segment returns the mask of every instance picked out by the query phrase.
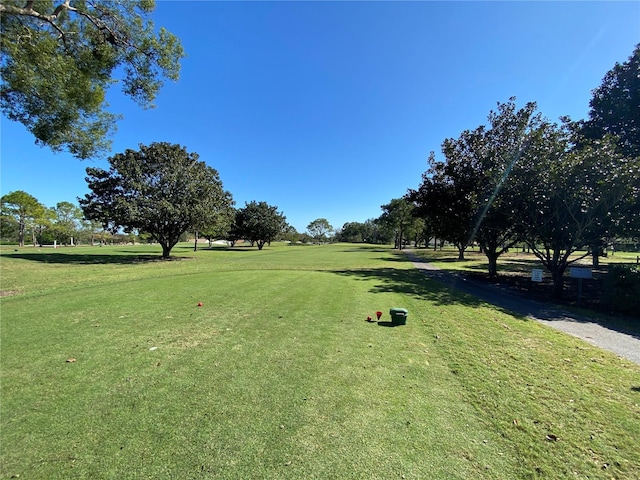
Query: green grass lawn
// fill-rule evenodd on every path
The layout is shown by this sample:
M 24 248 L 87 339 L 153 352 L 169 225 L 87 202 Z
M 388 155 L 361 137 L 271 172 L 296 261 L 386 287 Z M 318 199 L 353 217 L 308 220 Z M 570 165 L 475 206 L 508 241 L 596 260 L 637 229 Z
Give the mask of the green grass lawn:
M 371 479 L 497 479 L 640 479 L 640 366 L 527 319 L 511 316 L 469 297 L 453 294 L 414 270 L 403 254 L 389 248 L 342 244 L 300 247 L 277 245 L 259 250 L 246 248 L 191 251 L 186 244 L 174 248 L 174 261 L 158 261 L 158 246 L 1 250 L 1 332 L 0 477 L 28 479 L 88 478 Z M 390 306 L 409 310 L 407 326 L 388 327 Z M 383 324 L 364 321 L 378 310 L 384 311 Z

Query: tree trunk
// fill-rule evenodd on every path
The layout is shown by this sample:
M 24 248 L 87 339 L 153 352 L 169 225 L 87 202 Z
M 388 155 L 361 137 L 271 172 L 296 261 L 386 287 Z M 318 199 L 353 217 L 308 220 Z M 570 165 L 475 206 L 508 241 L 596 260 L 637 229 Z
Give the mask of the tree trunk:
M 498 255 L 495 254 L 495 252 L 486 252 L 486 254 L 488 261 L 488 271 L 490 278 L 495 278 L 497 275 L 497 263 Z
M 598 268 L 599 266 L 599 258 L 601 254 L 602 250 L 600 246 L 594 245 L 591 247 L 592 255 L 592 267 L 594 268 Z
M 552 272 L 553 286 L 553 295 L 556 300 L 560 300 L 563 296 L 564 278 L 564 269 L 560 269 Z
M 458 249 L 459 254 L 458 259 L 458 261 L 463 261 L 465 260 L 464 255 L 465 249 L 466 251 L 466 246 L 464 246 L 456 245 Z
M 264 245 L 265 245 L 266 242 L 261 240 L 258 240 L 257 242 L 258 250 L 262 250 Z
M 163 253 L 162 254 L 162 258 L 166 259 L 170 258 L 170 252 L 172 248 L 169 244 L 165 242 L 161 242 L 162 249 Z
M 194 247 L 194 251 L 197 251 L 198 236 L 198 232 L 195 232 Z

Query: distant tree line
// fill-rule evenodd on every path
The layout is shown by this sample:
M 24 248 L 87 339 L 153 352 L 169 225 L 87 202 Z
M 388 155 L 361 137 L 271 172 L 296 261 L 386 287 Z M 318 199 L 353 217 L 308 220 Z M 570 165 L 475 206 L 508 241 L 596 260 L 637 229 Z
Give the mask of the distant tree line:
M 139 150 L 127 150 L 108 159 L 110 170 L 92 167 L 87 168 L 87 181 L 91 192 L 79 200 L 80 207 L 65 201 L 47 209 L 31 195 L 21 191 L 11 192 L 1 198 L 1 233 L 4 240 L 14 239 L 23 247 L 28 234 L 30 243 L 37 245 L 53 243 L 73 244 L 81 241 L 91 243 L 126 239 L 151 240 L 161 245 L 163 257 L 168 258 L 173 247 L 191 231 L 197 239 L 199 232 L 206 238 L 227 239 L 233 244 L 240 239 L 246 239 L 261 249 L 290 229 L 283 214 L 265 202 L 248 202 L 244 208 L 235 209 L 231 194 L 223 188 L 217 171 L 200 161 L 197 154 L 188 152 L 183 146 L 160 142 L 147 146 L 141 145 Z
M 286 217 L 278 208 L 263 201 L 250 201 L 241 208 L 235 208 L 231 193 L 224 189 L 217 171 L 201 161 L 196 153 L 189 153 L 183 146 L 160 142 L 116 154 L 108 159 L 110 166 L 109 170 L 92 167 L 87 168 L 87 182 L 91 192 L 79 200 L 79 207 L 67 201 L 59 203 L 54 208 L 47 208 L 31 195 L 22 191 L 11 192 L 1 198 L 1 213 L 0 231 L 3 241 L 16 241 L 21 247 L 28 243 L 39 245 L 55 244 L 67 245 L 141 241 L 156 241 L 162 248 L 162 256 L 168 258 L 174 246 L 191 234 L 195 239 L 196 250 L 198 236 L 211 240 L 224 239 L 234 246 L 239 240 L 246 241 L 261 250 L 275 240 L 287 240 L 293 242 L 321 243 L 331 240 L 332 227 L 326 219 L 320 217 L 309 224 L 308 233 L 300 234 L 286 222 Z

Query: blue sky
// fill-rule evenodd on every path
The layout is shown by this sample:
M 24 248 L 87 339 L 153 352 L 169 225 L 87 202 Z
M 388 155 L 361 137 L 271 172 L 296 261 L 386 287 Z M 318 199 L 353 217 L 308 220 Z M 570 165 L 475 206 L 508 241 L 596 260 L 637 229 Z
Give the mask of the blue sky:
M 585 119 L 592 91 L 616 62 L 625 62 L 640 39 L 640 2 L 193 2 L 159 1 L 153 20 L 179 37 L 189 57 L 183 61 L 180 81 L 167 83 L 156 100 L 156 109 L 141 110 L 115 88 L 109 95 L 110 111 L 125 114 L 114 137 L 112 154 L 157 141 L 180 143 L 219 171 L 222 182 L 240 207 L 253 199 L 277 206 L 300 233 L 313 219 L 324 217 L 337 229 L 348 221 L 362 221 L 380 216 L 380 206 L 418 186 L 430 151 L 439 155 L 442 141 L 485 123 L 488 112 L 514 95 L 519 106 L 534 100 L 545 117 L 556 121 L 562 114 Z M 35 146 L 31 135 L 20 125 L 1 118 L 1 194 L 24 189 L 47 206 L 76 199 L 88 192 L 84 178 L 86 166 L 109 167 L 105 160 L 82 161 Z

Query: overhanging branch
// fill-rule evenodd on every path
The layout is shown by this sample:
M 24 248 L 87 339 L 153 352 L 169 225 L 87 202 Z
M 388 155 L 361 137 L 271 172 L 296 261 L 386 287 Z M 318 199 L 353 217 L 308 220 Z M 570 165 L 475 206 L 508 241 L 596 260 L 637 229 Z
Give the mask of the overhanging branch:
M 0 14 L 11 15 L 26 16 L 39 19 L 51 25 L 60 35 L 64 39 L 66 34 L 56 22 L 59 16 L 64 10 L 75 13 L 85 18 L 90 22 L 98 29 L 108 33 L 107 39 L 110 43 L 114 44 L 118 43 L 118 37 L 114 31 L 102 20 L 76 8 L 70 5 L 70 0 L 66 0 L 57 6 L 52 14 L 44 14 L 38 11 L 33 8 L 34 4 L 34 0 L 28 0 L 24 8 L 8 5 L 4 5 L 0 3 Z

